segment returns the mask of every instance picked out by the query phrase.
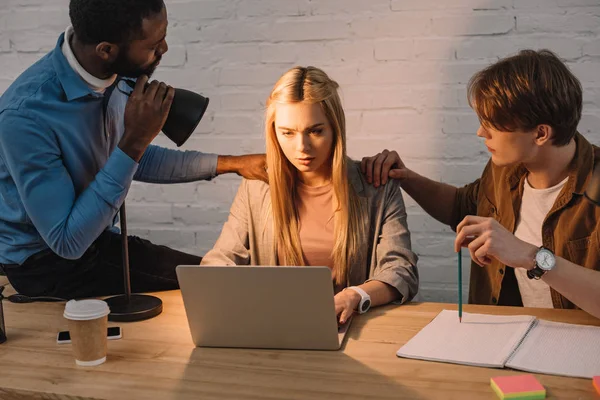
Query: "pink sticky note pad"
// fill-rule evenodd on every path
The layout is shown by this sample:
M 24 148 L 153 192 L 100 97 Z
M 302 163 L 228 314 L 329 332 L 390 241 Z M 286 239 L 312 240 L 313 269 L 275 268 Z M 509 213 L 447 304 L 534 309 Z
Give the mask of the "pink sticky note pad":
M 593 385 L 598 393 L 599 395 L 600 393 L 600 376 L 596 376 L 594 377 L 593 378 Z
M 544 399 L 546 395 L 546 390 L 533 375 L 527 374 L 526 375 L 508 376 L 503 376 L 491 378 L 491 384 L 492 388 L 501 399 L 515 399 L 519 398 L 528 399 Z

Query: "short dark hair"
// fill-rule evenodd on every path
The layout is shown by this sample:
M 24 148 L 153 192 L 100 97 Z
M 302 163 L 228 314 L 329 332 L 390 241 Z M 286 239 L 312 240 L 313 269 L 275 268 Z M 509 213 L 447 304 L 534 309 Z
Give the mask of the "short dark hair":
M 468 85 L 468 98 L 470 106 L 475 110 L 483 126 L 490 126 L 500 131 L 532 130 L 542 123 L 552 127 L 554 132 L 552 143 L 557 146 L 567 145 L 574 136 L 581 117 L 582 107 L 582 88 L 580 82 L 554 53 L 548 50 L 522 50 L 516 55 L 505 58 L 477 73 L 472 77 Z
M 134 38 L 141 30 L 143 19 L 160 12 L 164 6 L 163 0 L 70 0 L 69 9 L 69 14 L 73 28 L 78 39 L 87 44 L 95 44 L 105 41 L 117 44 L 122 44 Z

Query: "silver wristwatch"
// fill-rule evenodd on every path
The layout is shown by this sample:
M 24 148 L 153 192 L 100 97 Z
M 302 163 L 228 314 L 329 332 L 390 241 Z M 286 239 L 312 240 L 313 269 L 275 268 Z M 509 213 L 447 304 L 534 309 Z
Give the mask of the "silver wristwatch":
M 544 247 L 540 247 L 537 252 L 535 256 L 534 263 L 535 264 L 534 268 L 527 271 L 527 275 L 529 279 L 534 279 L 538 280 L 546 273 L 554 268 L 556 264 L 556 260 L 555 256 L 552 251 Z

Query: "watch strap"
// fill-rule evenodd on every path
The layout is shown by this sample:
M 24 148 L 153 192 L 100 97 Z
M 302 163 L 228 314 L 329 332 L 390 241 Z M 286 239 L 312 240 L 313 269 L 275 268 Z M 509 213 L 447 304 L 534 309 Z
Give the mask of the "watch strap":
M 527 270 L 527 277 L 530 279 L 534 279 L 538 280 L 539 279 L 544 275 L 546 271 L 543 270 L 536 264 L 534 268 L 529 270 Z
M 358 306 L 358 313 L 361 314 L 365 312 L 370 308 L 370 304 L 371 300 L 370 297 L 367 292 L 362 289 L 362 288 L 355 286 L 351 286 L 346 288 L 347 289 L 352 290 L 358 293 L 361 297 L 361 299 Z M 369 303 L 367 304 L 366 305 L 366 309 L 364 309 L 365 305 L 365 303 Z
M 526 274 L 529 279 L 533 279 L 538 280 L 548 271 L 543 269 L 538 265 L 537 260 L 537 254 L 542 250 L 546 250 L 552 253 L 553 254 L 550 250 L 542 246 L 540 246 L 534 257 L 533 264 L 534 262 L 534 268 L 528 270 Z
M 353 290 L 358 293 L 361 297 L 363 299 L 370 299 L 370 296 L 361 288 L 357 286 L 349 286 L 351 287 L 347 287 L 347 289 Z

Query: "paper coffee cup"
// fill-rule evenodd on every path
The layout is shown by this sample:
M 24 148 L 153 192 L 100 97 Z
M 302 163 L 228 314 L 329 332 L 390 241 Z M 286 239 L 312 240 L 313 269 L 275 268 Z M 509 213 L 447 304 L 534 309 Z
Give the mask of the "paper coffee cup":
M 106 302 L 99 300 L 93 300 L 71 300 L 66 303 L 65 310 L 63 315 L 68 320 L 72 346 L 77 365 L 86 366 L 94 366 L 102 364 L 106 361 L 107 347 L 107 320 L 110 310 Z

